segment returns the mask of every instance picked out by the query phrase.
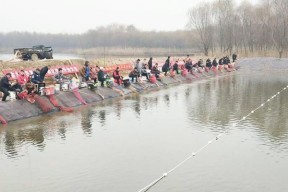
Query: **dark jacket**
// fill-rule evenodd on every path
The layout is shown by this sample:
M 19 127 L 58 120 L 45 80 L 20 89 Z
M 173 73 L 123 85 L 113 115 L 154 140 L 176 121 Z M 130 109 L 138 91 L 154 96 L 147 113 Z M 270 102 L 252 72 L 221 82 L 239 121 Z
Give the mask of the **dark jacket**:
M 40 72 L 40 76 L 42 80 L 43 82 L 46 74 L 47 74 L 48 70 L 49 70 L 47 66 L 46 66 L 42 68 L 41 68 Z
M 139 76 L 140 73 L 139 73 L 137 69 L 132 70 L 129 74 L 129 77 L 134 77 Z
M 4 88 L 8 89 L 10 87 L 9 80 L 7 76 L 6 76 L 2 77 L 2 78 L 0 82 L 0 88 Z
M 206 67 L 211 68 L 212 66 L 211 60 L 209 59 L 207 59 L 206 62 Z
M 38 83 L 43 82 L 43 80 L 40 76 L 40 74 L 39 74 L 34 71 L 33 72 L 33 73 L 31 77 L 31 82 L 34 83 Z
M 175 63 L 173 66 L 173 70 L 178 70 L 178 63 Z
M 223 59 L 222 57 L 219 61 L 219 65 L 223 65 Z
M 105 76 L 104 71 L 100 70 L 99 72 L 98 70 L 98 80 L 101 81 L 105 81 L 105 77 L 103 76 Z
M 170 61 L 168 58 L 165 62 L 165 63 L 162 67 L 162 72 L 168 72 L 169 70 L 170 65 Z
M 215 58 L 212 63 L 212 65 L 216 67 L 218 64 Z
M 152 59 L 149 59 L 148 63 L 148 67 L 151 71 L 152 67 Z

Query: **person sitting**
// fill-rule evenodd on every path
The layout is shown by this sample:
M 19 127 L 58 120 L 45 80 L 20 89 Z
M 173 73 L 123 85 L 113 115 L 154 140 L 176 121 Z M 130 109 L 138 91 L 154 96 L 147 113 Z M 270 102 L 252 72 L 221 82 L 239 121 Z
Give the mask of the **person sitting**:
M 102 67 L 101 66 L 99 71 L 98 72 L 98 76 L 97 74 L 98 78 L 98 79 L 101 83 L 101 87 L 104 87 L 104 83 L 106 79 L 105 77 L 104 68 Z
M 41 92 L 40 89 L 44 87 L 45 87 L 45 82 L 44 84 L 43 79 L 40 75 L 40 69 L 38 68 L 34 71 L 33 72 L 33 73 L 31 77 L 31 82 L 35 84 L 37 87 L 37 93 L 41 94 L 39 93 Z
M 1 78 L 0 83 L 0 91 L 3 92 L 4 96 L 3 94 L 2 101 L 4 101 L 5 103 L 7 96 L 11 95 L 10 94 L 9 91 L 15 91 L 17 96 L 17 92 L 21 92 L 20 88 L 19 90 L 18 88 L 19 84 L 17 84 L 11 85 L 9 82 L 11 78 L 11 73 L 7 73 L 4 77 Z
M 143 68 L 141 70 L 141 75 L 146 77 L 147 80 L 149 80 L 150 75 L 150 71 L 147 64 L 144 64 Z
M 177 74 L 179 74 L 179 70 L 178 61 L 177 59 L 176 61 L 173 65 L 173 71 L 176 71 Z
M 33 73 L 31 77 L 31 82 L 35 84 L 42 83 L 43 81 L 41 77 L 40 76 L 40 69 L 38 68 L 34 71 L 33 72 Z
M 60 84 L 60 90 L 62 90 L 62 88 L 63 84 L 67 83 L 71 83 L 69 82 L 70 78 L 68 77 L 63 75 L 63 71 L 62 68 L 58 68 L 58 73 L 54 76 L 54 80 L 55 80 L 57 84 Z
M 134 82 L 134 77 L 137 83 L 138 82 L 139 74 L 137 67 L 136 67 L 129 73 L 129 77 L 132 78 L 132 82 Z
M 28 81 L 25 85 L 23 92 L 24 91 L 28 93 L 26 94 L 33 94 L 33 93 L 37 94 L 37 90 L 35 84 L 30 81 Z
M 212 60 L 212 65 L 215 67 L 219 66 L 218 65 L 216 58 L 214 58 L 213 62 Z
M 83 67 L 81 67 L 83 68 L 79 70 L 79 72 L 82 78 L 82 82 L 85 82 L 90 80 L 90 72 L 89 61 L 85 61 L 85 63 Z
M 203 61 L 204 60 L 200 59 L 197 64 L 199 68 L 204 68 Z
M 17 80 L 18 84 L 23 88 L 28 81 L 28 77 L 25 73 L 24 70 L 21 70 L 19 76 L 18 74 Z
M 118 66 L 115 71 L 113 73 L 114 82 L 118 84 L 119 85 L 121 85 L 123 80 L 123 78 L 120 74 L 120 71 Z
M 212 63 L 210 59 L 208 58 L 206 61 L 206 68 L 210 68 L 209 69 L 212 67 Z
M 156 78 L 159 78 L 159 74 L 161 73 L 159 69 L 158 68 L 158 63 L 156 63 L 152 68 L 151 73 L 155 75 Z
M 48 71 L 51 67 L 49 64 L 48 66 L 46 66 L 42 68 L 41 69 L 39 73 L 40 77 L 42 80 L 43 83 L 45 78 L 45 77 Z
M 54 78 L 56 81 L 56 83 L 62 84 L 65 80 L 69 80 L 70 78 L 63 75 L 63 70 L 64 69 L 60 68 L 59 67 L 58 72 L 54 77 Z
M 18 95 L 19 99 L 24 99 L 26 98 L 30 103 L 34 103 L 35 101 L 35 99 L 33 97 L 36 93 L 37 95 L 37 89 L 34 83 L 32 83 L 29 79 L 28 81 L 23 88 L 24 90 L 20 93 Z M 31 97 L 28 97 L 29 94 Z
M 95 67 L 91 67 L 90 70 L 90 77 L 92 81 L 93 79 L 94 84 L 98 83 L 97 82 L 97 76 L 99 69 L 99 67 L 97 66 Z

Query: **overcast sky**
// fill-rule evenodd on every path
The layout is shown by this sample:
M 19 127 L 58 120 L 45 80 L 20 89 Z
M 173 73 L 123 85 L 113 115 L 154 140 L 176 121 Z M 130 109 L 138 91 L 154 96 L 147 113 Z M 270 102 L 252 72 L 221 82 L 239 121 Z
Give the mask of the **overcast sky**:
M 204 1 L 202 0 L 144 0 L 1 0 L 0 5 L 0 32 L 23 31 L 49 33 L 82 33 L 100 26 L 105 26 L 114 23 L 128 25 L 132 24 L 141 30 L 154 30 L 158 31 L 162 30 L 167 31 L 171 30 L 184 29 L 187 22 L 187 10 L 196 4 Z M 207 0 L 208 2 L 213 0 Z

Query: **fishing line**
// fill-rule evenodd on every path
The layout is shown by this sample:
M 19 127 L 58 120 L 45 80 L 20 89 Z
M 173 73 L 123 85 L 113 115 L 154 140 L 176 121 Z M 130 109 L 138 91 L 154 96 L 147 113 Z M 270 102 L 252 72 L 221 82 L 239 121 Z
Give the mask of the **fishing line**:
M 221 133 L 209 141 L 203 146 L 196 151 L 192 153 L 179 163 L 175 166 L 166 172 L 164 173 L 158 178 L 146 186 L 139 190 L 137 191 L 140 192 L 145 192 L 152 188 L 154 186 L 163 179 L 167 177 L 167 176 L 178 168 L 190 159 L 194 157 L 206 148 L 211 144 L 216 141 L 220 139 L 224 134 L 225 133 L 229 133 L 227 129 L 224 133 Z M 268 99 L 263 103 L 258 106 L 245 116 L 244 116 L 239 120 L 231 125 L 234 127 L 238 125 L 240 123 L 245 120 L 251 115 L 253 114 L 258 110 L 263 107 L 268 103 L 278 96 L 284 91 L 287 89 L 288 89 L 288 85 L 282 89 Z

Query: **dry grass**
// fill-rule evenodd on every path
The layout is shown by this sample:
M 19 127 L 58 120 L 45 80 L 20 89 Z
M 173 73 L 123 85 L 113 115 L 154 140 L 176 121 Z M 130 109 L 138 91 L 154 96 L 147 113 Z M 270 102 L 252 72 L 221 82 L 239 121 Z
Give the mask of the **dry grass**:
M 84 65 L 85 60 L 83 59 L 59 60 L 54 59 L 50 60 L 28 61 L 0 61 L 0 70 L 11 70 L 28 69 L 32 69 L 41 68 L 47 65 L 56 66 L 70 65 L 73 64 Z M 145 58 L 147 63 L 150 57 L 141 56 L 143 57 L 134 56 L 126 57 L 122 56 L 118 57 L 112 56 L 110 57 L 100 57 L 94 58 L 89 60 L 91 65 L 96 66 L 96 65 L 105 67 L 106 66 L 121 64 L 134 63 L 138 58 L 142 60 Z M 238 58 L 249 57 L 279 57 L 279 53 L 276 51 L 271 51 L 267 52 L 261 51 L 256 51 L 247 53 L 241 52 L 237 52 Z M 219 51 L 215 51 L 212 55 L 210 52 L 209 56 L 205 56 L 202 54 L 198 54 L 191 57 L 193 61 L 197 61 L 202 58 L 204 61 L 208 58 L 212 59 L 214 58 L 218 58 L 225 56 L 225 53 L 224 54 Z M 153 62 L 164 63 L 167 57 L 161 56 L 153 58 Z M 182 60 L 186 57 L 180 56 L 175 56 L 171 55 L 171 61 L 178 59 Z M 284 53 L 282 57 L 288 57 L 288 53 Z M 140 49 L 139 52 L 143 52 L 143 49 Z

